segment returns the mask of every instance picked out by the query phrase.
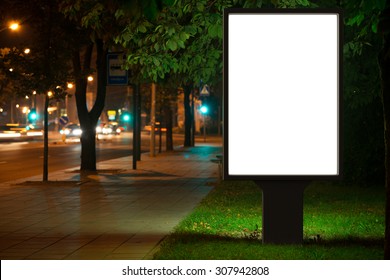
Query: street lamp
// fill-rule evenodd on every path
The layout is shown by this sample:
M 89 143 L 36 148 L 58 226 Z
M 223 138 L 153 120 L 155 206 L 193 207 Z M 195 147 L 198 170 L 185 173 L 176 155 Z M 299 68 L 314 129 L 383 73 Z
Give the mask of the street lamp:
M 32 108 L 35 108 L 36 106 L 36 94 L 37 94 L 35 90 L 31 93 L 33 94 L 32 104 Z
M 14 31 L 18 30 L 20 26 L 19 23 L 15 22 L 11 22 L 8 26 L 4 27 L 1 29 L 0 30 L 1 33 L 3 31 L 9 29 L 13 31 Z
M 18 29 L 19 27 L 19 23 L 15 22 L 11 22 L 13 23 L 10 23 L 9 28 L 10 29 L 14 31 Z
M 28 123 L 28 113 L 30 112 L 29 108 L 25 106 L 24 108 L 23 106 L 22 112 L 25 116 L 24 120 L 25 119 L 26 126 Z

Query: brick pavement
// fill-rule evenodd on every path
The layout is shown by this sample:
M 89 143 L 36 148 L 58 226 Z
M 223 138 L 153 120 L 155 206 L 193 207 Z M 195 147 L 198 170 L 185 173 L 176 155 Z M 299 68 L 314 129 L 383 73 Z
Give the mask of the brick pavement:
M 218 177 L 218 168 L 209 160 L 222 152 L 221 141 L 200 144 L 192 148 L 180 148 L 173 152 L 162 153 L 153 158 L 144 154 L 135 171 L 131 169 L 132 157 L 124 157 L 98 163 L 98 173 L 80 174 L 76 168 L 49 173 L 49 182 L 45 183 L 41 182 L 41 175 L 0 184 L 0 259 L 44 259 L 70 259 L 74 260 L 89 259 L 150 259 L 160 243 L 173 229 L 201 200 L 212 188 Z

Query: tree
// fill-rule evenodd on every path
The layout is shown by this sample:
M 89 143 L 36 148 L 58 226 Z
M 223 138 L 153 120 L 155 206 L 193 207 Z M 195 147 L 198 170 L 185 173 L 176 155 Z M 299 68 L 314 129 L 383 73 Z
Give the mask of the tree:
M 347 25 L 356 26 L 360 27 L 360 32 L 357 33 L 357 42 L 364 42 L 366 37 L 373 33 L 383 40 L 381 49 L 378 53 L 378 61 L 380 73 L 381 97 L 383 111 L 385 159 L 385 185 L 386 191 L 385 222 L 385 235 L 384 258 L 390 260 L 390 83 L 388 78 L 390 74 L 390 2 L 385 0 L 379 1 L 360 1 L 352 3 L 350 2 L 345 3 L 344 7 L 348 10 L 347 21 Z M 357 45 L 355 49 L 358 51 L 361 49 L 362 45 Z
M 76 88 L 75 92 L 78 115 L 81 127 L 83 131 L 81 138 L 82 151 L 81 154 L 81 164 L 80 169 L 83 171 L 96 171 L 96 133 L 95 128 L 105 104 L 107 68 L 106 65 L 106 56 L 109 50 L 115 49 L 114 39 L 121 29 L 126 28 L 126 25 L 133 22 L 141 16 L 148 16 L 152 17 L 157 11 L 164 1 L 153 0 L 145 1 L 127 1 L 69 0 L 60 2 L 60 9 L 71 22 L 76 33 L 82 34 L 82 36 L 73 36 L 73 54 L 72 59 L 73 71 Z M 89 112 L 86 105 L 86 94 L 87 82 L 86 78 L 93 70 L 91 62 L 94 48 L 96 51 L 96 62 L 95 67 L 97 75 L 97 91 L 95 103 Z
M 13 92 L 25 95 L 30 94 L 34 92 L 45 95 L 44 118 L 44 146 L 43 181 L 47 181 L 48 177 L 48 114 L 47 110 L 50 102 L 49 97 L 49 93 L 53 99 L 63 98 L 66 93 L 66 83 L 68 79 L 68 71 L 67 62 L 69 58 L 67 48 L 67 41 L 62 28 L 63 23 L 63 19 L 58 12 L 56 2 L 47 0 L 36 0 L 32 1 L 2 1 L 2 8 L 9 13 L 8 16 L 23 19 L 22 28 L 29 29 L 29 35 L 26 31 L 24 41 L 28 43 L 27 47 L 30 49 L 30 53 L 26 54 L 21 53 L 23 48 L 11 48 L 4 56 L 6 62 L 5 66 L 14 68 L 14 72 L 5 71 L 11 79 L 4 84 L 12 87 Z
M 388 78 L 390 75 L 390 2 L 386 0 L 386 4 L 380 15 L 379 29 L 383 38 L 383 47 L 378 57 L 381 74 L 382 97 L 384 120 L 384 132 L 385 154 L 385 165 L 386 171 L 385 176 L 386 188 L 385 229 L 385 239 L 384 258 L 388 260 L 390 259 L 390 82 Z
M 177 100 L 178 91 L 177 86 L 168 84 L 160 84 L 158 90 L 158 98 L 157 102 L 160 120 L 160 129 L 164 123 L 166 130 L 166 151 L 173 151 L 173 108 L 172 104 Z
M 115 41 L 120 43 L 127 52 L 127 67 L 139 66 L 141 78 L 156 82 L 164 80 L 168 74 L 171 79 L 175 79 L 178 86 L 182 85 L 184 90 L 185 122 L 185 146 L 193 145 L 191 139 L 193 119 L 193 108 L 191 108 L 191 94 L 195 88 L 199 87 L 201 81 L 208 83 L 222 78 L 222 12 L 224 7 L 231 7 L 232 3 L 224 1 L 199 1 L 185 0 L 176 2 L 171 7 L 163 9 L 157 14 L 156 20 L 150 20 L 144 17 L 130 23 Z
M 99 1 L 69 1 L 62 1 L 59 6 L 60 9 L 69 20 L 69 24 L 68 28 L 74 31 L 77 35 L 70 38 L 72 42 L 72 59 L 73 77 L 75 84 L 75 94 L 78 116 L 81 128 L 83 132 L 81 136 L 81 160 L 80 171 L 96 171 L 96 133 L 95 129 L 99 118 L 104 107 L 106 92 L 106 56 L 111 38 L 102 31 L 105 27 L 109 29 L 108 22 L 113 17 L 112 10 Z M 88 111 L 86 94 L 87 90 L 87 77 L 95 70 L 92 66 L 92 56 L 95 48 L 96 54 L 96 62 L 95 67 L 97 75 L 97 90 L 95 103 L 90 111 Z
M 127 68 L 138 66 L 140 70 L 140 75 L 145 79 L 153 81 L 164 80 L 166 75 L 175 76 L 177 82 L 184 90 L 185 124 L 185 133 L 184 146 L 192 146 L 193 122 L 193 109 L 191 105 L 194 91 L 203 83 L 214 85 L 222 79 L 222 35 L 223 28 L 222 19 L 223 9 L 231 7 L 243 7 L 247 8 L 262 7 L 293 7 L 310 5 L 307 0 L 276 1 L 242 0 L 227 1 L 219 0 L 178 0 L 168 8 L 164 8 L 159 12 L 154 21 L 142 16 L 138 21 L 131 21 L 116 39 L 117 43 L 121 44 L 127 53 Z

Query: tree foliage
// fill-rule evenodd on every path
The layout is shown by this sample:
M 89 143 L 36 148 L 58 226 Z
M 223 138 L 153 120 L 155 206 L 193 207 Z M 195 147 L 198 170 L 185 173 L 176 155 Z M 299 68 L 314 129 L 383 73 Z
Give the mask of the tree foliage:
M 75 37 L 72 59 L 73 71 L 76 87 L 76 103 L 80 125 L 83 131 L 81 138 L 82 149 L 81 156 L 81 170 L 96 170 L 96 133 L 95 128 L 101 113 L 104 107 L 106 94 L 107 60 L 107 53 L 115 49 L 114 39 L 126 25 L 137 21 L 142 17 L 148 18 L 153 16 L 164 3 L 169 1 L 150 0 L 146 1 L 125 1 L 121 0 L 113 1 L 83 0 L 65 0 L 60 3 L 60 9 L 74 26 L 83 36 Z M 95 102 L 91 110 L 88 110 L 86 106 L 86 74 L 94 70 L 95 67 L 97 78 L 97 89 Z M 96 49 L 96 64 L 91 64 L 93 49 Z
M 3 88 L 6 84 L 10 92 L 17 95 L 31 95 L 33 91 L 39 94 L 46 94 L 49 90 L 54 94 L 56 98 L 61 98 L 65 95 L 66 83 L 69 77 L 69 69 L 67 61 L 69 58 L 68 41 L 62 27 L 64 23 L 56 7 L 51 1 L 37 0 L 31 1 L 3 1 L 1 4 L 5 11 L 9 11 L 9 17 L 23 19 L 20 29 L 25 29 L 24 34 L 26 37 L 23 43 L 16 46 L 10 46 L 2 51 L 1 74 L 3 76 L 2 83 Z M 25 47 L 31 51 L 28 54 L 24 53 Z M 8 70 L 12 68 L 12 73 Z
M 353 4 L 347 2 L 346 6 L 350 12 L 350 16 L 347 24 L 360 27 L 357 38 L 362 40 L 356 40 L 359 42 L 364 41 L 370 32 L 379 33 L 378 35 L 382 40 L 381 48 L 377 55 L 380 72 L 381 97 L 383 114 L 384 150 L 386 201 L 385 213 L 386 217 L 385 222 L 385 234 L 384 259 L 390 259 L 390 83 L 388 78 L 390 73 L 390 2 L 385 0 L 381 0 L 379 1 L 359 1 Z M 361 44 L 357 46 L 358 51 Z
M 233 6 L 234 2 L 239 1 L 177 0 L 172 6 L 163 8 L 157 15 L 155 19 L 150 20 L 145 17 L 140 18 L 136 21 L 129 22 L 127 26 L 115 40 L 127 51 L 127 66 L 130 67 L 139 66 L 141 78 L 157 81 L 163 79 L 168 75 L 180 74 L 180 79 L 198 83 L 201 79 L 209 81 L 222 74 L 222 14 L 224 8 Z
M 345 175 L 346 180 L 362 184 L 371 182 L 383 183 L 385 171 L 384 164 L 383 121 L 383 115 L 381 101 L 381 86 L 378 62 L 378 54 L 382 47 L 382 40 L 377 32 L 377 28 L 380 11 L 383 6 L 382 1 L 376 1 L 375 5 L 370 5 L 365 1 L 360 3 L 347 1 L 342 6 L 345 12 L 344 53 L 344 111 Z

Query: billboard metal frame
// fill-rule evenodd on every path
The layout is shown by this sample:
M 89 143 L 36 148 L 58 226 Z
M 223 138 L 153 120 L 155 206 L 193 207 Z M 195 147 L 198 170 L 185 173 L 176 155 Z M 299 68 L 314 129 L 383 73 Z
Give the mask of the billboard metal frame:
M 343 75 L 342 71 L 343 67 L 343 12 L 339 9 L 252 9 L 230 8 L 224 10 L 224 29 L 223 56 L 224 72 L 223 76 L 224 94 L 223 98 L 224 110 L 223 114 L 224 118 L 224 146 L 223 169 L 223 176 L 225 180 L 230 180 L 234 179 L 241 180 L 268 181 L 278 180 L 276 181 L 295 180 L 305 181 L 316 180 L 333 180 L 342 178 L 343 168 L 342 164 L 343 160 L 343 129 L 342 125 L 343 119 L 343 114 L 342 110 L 343 106 L 342 94 L 343 82 Z M 337 120 L 338 124 L 337 131 L 337 173 L 335 174 L 280 174 L 232 174 L 229 170 L 230 159 L 229 154 L 229 124 L 231 121 L 229 113 L 229 27 L 229 16 L 234 15 L 251 15 L 256 15 L 288 15 L 292 14 L 309 15 L 320 15 L 326 14 L 337 15 L 337 62 L 338 66 L 337 81 Z M 252 164 L 256 164 L 257 159 L 249 154 L 245 158 Z M 243 135 L 241 145 L 245 145 L 245 135 Z M 251 36 L 255 36 L 255 34 L 248 34 Z

